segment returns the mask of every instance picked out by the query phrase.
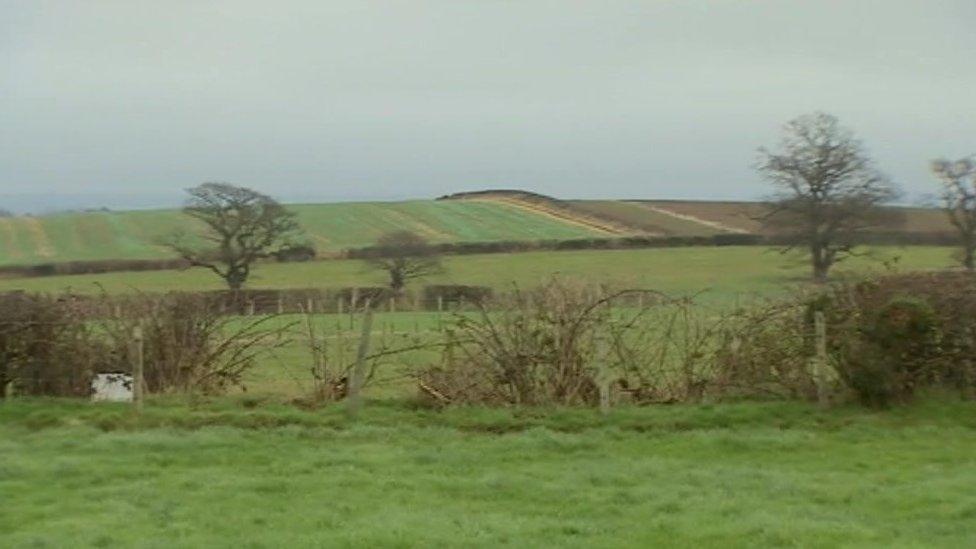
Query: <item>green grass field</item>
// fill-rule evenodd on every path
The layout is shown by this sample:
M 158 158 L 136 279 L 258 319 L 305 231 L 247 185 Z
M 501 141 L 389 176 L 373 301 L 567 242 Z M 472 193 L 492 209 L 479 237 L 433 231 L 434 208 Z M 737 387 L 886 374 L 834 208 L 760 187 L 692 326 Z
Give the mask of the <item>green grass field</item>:
M 338 406 L 309 411 L 244 397 L 191 404 L 152 400 L 140 417 L 123 406 L 54 401 L 22 401 L 0 404 L 0 538 L 4 547 L 655 547 L 970 547 L 976 544 L 976 406 L 946 397 L 883 413 L 848 407 L 823 411 L 798 403 L 757 403 L 617 409 L 606 418 L 590 410 L 490 410 L 470 408 L 433 412 L 398 403 L 368 402 L 359 421 L 350 423 Z
M 379 382 L 368 387 L 362 418 L 349 421 L 341 403 L 310 410 L 293 403 L 312 392 L 311 357 L 297 326 L 295 341 L 263 358 L 245 377 L 245 388 L 220 397 L 153 397 L 138 416 L 126 405 L 20 398 L 0 401 L 0 547 L 413 547 L 417 546 L 700 547 L 802 546 L 807 547 L 962 547 L 976 544 L 976 406 L 953 395 L 928 396 L 909 407 L 880 412 L 845 406 L 822 410 L 800 402 L 759 402 L 614 408 L 607 417 L 593 410 L 458 407 L 434 412 L 411 402 L 417 388 L 406 372 L 437 357 L 429 349 L 398 357 L 382 367 Z M 553 274 L 686 294 L 708 290 L 700 299 L 719 305 L 754 296 L 773 296 L 806 281 L 807 267 L 802 259 L 755 247 L 649 249 L 447 256 L 445 273 L 424 282 L 534 286 Z M 188 270 L 0 280 L 0 290 L 111 292 L 217 289 L 221 282 L 207 271 Z M 340 261 L 260 265 L 251 288 L 340 287 L 383 283 L 382 276 L 359 261 Z M 913 247 L 873 249 L 874 258 L 853 259 L 837 272 L 882 270 L 886 261 L 903 270 L 942 268 L 954 264 L 950 248 Z M 377 315 L 373 338 L 393 333 L 425 337 L 439 321 L 438 313 L 399 312 Z M 318 315 L 317 322 L 352 335 L 358 330 L 348 315 Z M 284 325 L 300 318 L 285 315 L 274 320 Z
M 408 201 L 402 202 L 338 203 L 288 206 L 296 213 L 309 238 L 319 252 L 326 253 L 370 245 L 383 233 L 395 230 L 412 230 L 434 242 L 564 239 L 593 237 L 599 234 L 586 228 L 508 205 L 473 201 Z M 172 253 L 158 244 L 160 238 L 188 225 L 188 219 L 177 210 L 152 210 L 146 211 L 74 213 L 35 217 L 0 218 L 0 264 L 30 264 L 79 260 L 150 259 L 171 257 Z
M 808 267 L 801 256 L 785 255 L 760 247 L 691 247 L 662 249 L 546 252 L 449 256 L 445 258 L 445 273 L 418 283 L 460 283 L 504 288 L 516 283 L 524 287 L 535 286 L 555 273 L 587 280 L 653 288 L 668 292 L 695 293 L 703 291 L 717 299 L 728 299 L 747 294 L 771 294 L 805 281 L 808 276 Z M 221 280 L 207 270 L 193 269 L 185 271 L 151 271 L 31 278 L 0 278 L 0 291 L 18 290 L 56 292 L 67 289 L 82 293 L 110 292 L 221 289 Z M 303 263 L 269 263 L 258 266 L 248 286 L 252 288 L 328 288 L 384 284 L 383 273 L 368 268 L 363 262 L 352 260 L 335 260 Z M 839 265 L 836 272 L 882 270 L 885 261 L 897 260 L 896 269 L 908 270 L 944 268 L 955 265 L 952 249 L 936 247 L 887 247 L 874 249 L 870 258 L 858 258 Z

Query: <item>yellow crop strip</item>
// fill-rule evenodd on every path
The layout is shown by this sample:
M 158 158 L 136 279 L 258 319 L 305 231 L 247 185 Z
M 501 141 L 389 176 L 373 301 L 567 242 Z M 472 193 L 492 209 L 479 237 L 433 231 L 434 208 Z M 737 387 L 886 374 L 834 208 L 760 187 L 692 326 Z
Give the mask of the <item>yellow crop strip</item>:
M 16 220 L 11 218 L 0 218 L 0 259 L 7 259 L 16 260 L 23 256 L 22 252 L 16 245 L 17 240 L 16 235 Z
M 49 239 L 41 220 L 35 217 L 24 217 L 24 224 L 34 243 L 35 252 L 37 256 L 46 258 L 55 256 L 55 250 Z
M 431 240 L 438 241 L 448 241 L 452 240 L 452 235 L 440 231 L 416 218 L 404 213 L 387 207 L 383 212 L 393 220 L 406 226 L 409 226 L 422 236 Z

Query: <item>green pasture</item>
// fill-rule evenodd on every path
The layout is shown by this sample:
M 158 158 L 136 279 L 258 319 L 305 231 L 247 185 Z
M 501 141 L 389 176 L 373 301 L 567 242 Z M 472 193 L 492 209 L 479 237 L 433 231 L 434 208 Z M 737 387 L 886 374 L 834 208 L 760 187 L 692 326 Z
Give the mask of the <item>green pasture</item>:
M 222 396 L 154 395 L 139 414 L 127 405 L 16 397 L 0 401 L 0 547 L 25 547 L 723 547 L 788 546 L 817 547 L 966 547 L 976 545 L 976 404 L 948 394 L 926 395 L 909 406 L 880 412 L 846 405 L 824 410 L 802 402 L 753 402 L 613 408 L 607 416 L 591 409 L 454 407 L 434 411 L 415 401 L 415 368 L 438 360 L 437 349 L 414 350 L 383 362 L 357 420 L 346 417 L 344 403 L 311 406 L 312 362 L 302 315 L 282 315 L 269 322 L 290 330 L 291 343 L 264 354 L 239 387 Z M 423 282 L 535 286 L 554 274 L 678 294 L 701 294 L 702 304 L 721 307 L 736 300 L 775 295 L 807 282 L 807 267 L 801 256 L 786 256 L 758 247 L 697 248 L 615 251 L 547 252 L 446 257 L 446 273 Z M 111 292 L 218 289 L 221 282 L 205 270 L 189 270 L 0 280 L 0 290 Z M 260 265 L 250 286 L 257 288 L 339 287 L 383 284 L 383 276 L 355 260 Z M 374 317 L 373 349 L 433 340 L 451 313 L 383 312 Z M 836 273 L 944 268 L 953 264 L 951 249 L 931 247 L 883 248 L 843 265 Z M 310 317 L 313 327 L 350 360 L 361 328 L 361 316 L 329 314 Z
M 396 230 L 411 230 L 426 237 L 433 242 L 442 242 L 562 239 L 585 238 L 601 235 L 589 229 L 505 204 L 470 201 L 407 201 L 403 202 L 369 202 L 291 205 L 310 240 L 321 253 L 337 252 L 343 249 L 371 245 L 383 233 Z M 57 262 L 81 260 L 152 259 L 172 257 L 172 253 L 158 243 L 161 239 L 180 228 L 192 232 L 200 227 L 177 210 L 149 210 L 143 211 L 67 213 L 36 217 L 0 218 L 0 265 Z
M 655 289 L 672 293 L 704 293 L 708 299 L 729 300 L 753 294 L 770 295 L 807 281 L 809 269 L 802 255 L 783 255 L 774 250 L 760 247 L 690 247 L 662 249 L 542 252 L 449 256 L 444 259 L 445 272 L 416 283 L 455 283 L 505 288 L 515 284 L 525 287 L 538 285 L 554 274 L 596 282 Z M 118 272 L 114 273 L 31 278 L 0 278 L 0 291 L 20 290 L 46 292 L 73 291 L 83 293 L 222 289 L 221 280 L 207 270 L 192 269 L 183 271 Z M 385 284 L 384 274 L 357 260 L 330 260 L 302 263 L 269 263 L 258 265 L 248 286 L 252 288 L 331 288 Z M 881 247 L 870 250 L 870 257 L 859 257 L 839 265 L 835 273 L 898 270 L 938 269 L 956 265 L 951 248 L 916 247 Z
M 340 405 L 310 411 L 245 396 L 188 402 L 150 400 L 141 416 L 121 405 L 39 400 L 0 402 L 0 543 L 5 547 L 717 547 L 967 547 L 976 546 L 976 406 L 952 398 L 926 399 L 902 409 L 880 412 L 844 407 L 823 411 L 802 403 L 755 403 L 615 409 L 608 417 L 591 410 L 458 408 L 437 412 L 398 402 L 367 402 L 359 421 L 346 420 Z

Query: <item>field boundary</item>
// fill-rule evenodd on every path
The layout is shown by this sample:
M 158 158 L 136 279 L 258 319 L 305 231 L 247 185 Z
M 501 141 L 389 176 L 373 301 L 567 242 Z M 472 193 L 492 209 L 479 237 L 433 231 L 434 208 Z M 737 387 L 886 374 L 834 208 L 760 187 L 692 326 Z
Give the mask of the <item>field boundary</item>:
M 430 245 L 438 253 L 446 256 L 564 251 L 645 249 L 689 247 L 764 246 L 783 246 L 784 242 L 776 236 L 747 233 L 722 233 L 709 236 L 633 236 L 609 238 L 550 240 L 456 242 Z M 190 268 L 190 264 L 180 258 L 143 260 L 101 260 L 0 266 L 0 278 L 31 278 L 128 272 L 179 270 Z M 888 232 L 862 234 L 858 244 L 865 245 L 918 246 L 958 246 L 958 238 L 952 233 L 915 233 Z M 318 256 L 308 261 L 327 261 L 375 258 L 380 252 L 379 247 L 350 248 L 327 256 Z

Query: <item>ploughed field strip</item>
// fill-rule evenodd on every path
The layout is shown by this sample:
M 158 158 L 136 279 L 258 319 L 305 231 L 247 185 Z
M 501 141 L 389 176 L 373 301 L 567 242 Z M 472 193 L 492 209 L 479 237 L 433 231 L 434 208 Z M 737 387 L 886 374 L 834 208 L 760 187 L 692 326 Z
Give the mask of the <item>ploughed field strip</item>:
M 720 229 L 696 219 L 691 219 L 656 210 L 638 202 L 614 200 L 581 200 L 569 202 L 575 207 L 595 215 L 614 218 L 646 234 L 660 236 L 710 236 L 728 231 Z

